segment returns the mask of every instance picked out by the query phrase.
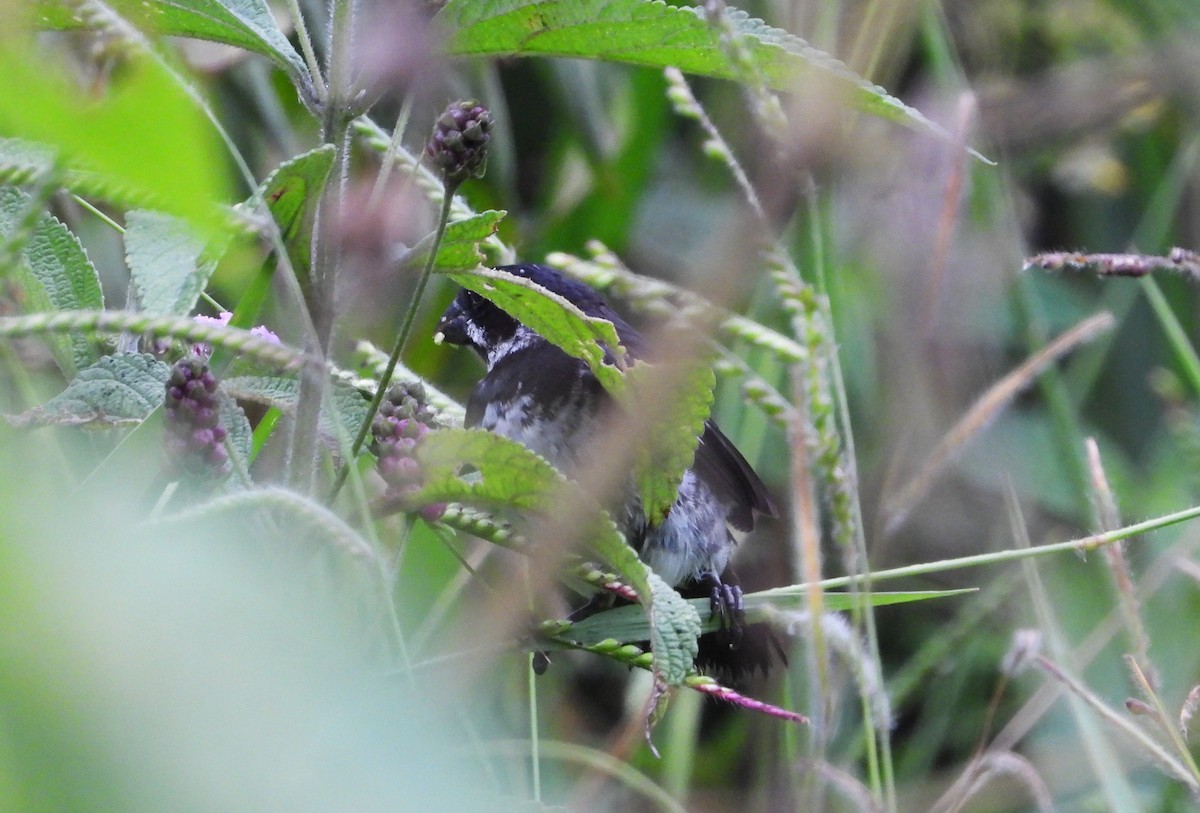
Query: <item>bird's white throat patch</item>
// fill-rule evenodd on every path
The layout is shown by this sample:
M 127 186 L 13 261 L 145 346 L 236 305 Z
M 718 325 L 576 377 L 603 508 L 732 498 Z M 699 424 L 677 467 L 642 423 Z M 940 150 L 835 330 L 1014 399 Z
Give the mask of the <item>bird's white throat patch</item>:
M 489 371 L 493 368 L 498 361 L 513 353 L 527 348 L 539 341 L 544 341 L 539 335 L 524 325 L 518 325 L 517 329 L 509 339 L 497 343 L 492 347 L 488 347 L 487 343 L 483 338 L 483 330 L 477 325 L 470 323 L 467 328 L 468 334 L 472 342 L 478 346 L 487 348 L 487 367 Z

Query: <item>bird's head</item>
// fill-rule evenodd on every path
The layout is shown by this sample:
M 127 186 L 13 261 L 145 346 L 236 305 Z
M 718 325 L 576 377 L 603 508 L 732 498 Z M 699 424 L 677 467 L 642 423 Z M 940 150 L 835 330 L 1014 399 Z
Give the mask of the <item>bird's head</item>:
M 472 347 L 491 366 L 502 356 L 541 338 L 502 309 L 476 292 L 463 288 L 439 319 L 434 341 Z M 567 300 L 589 316 L 595 316 L 613 321 L 622 333 L 628 328 L 595 290 L 585 284 L 566 277 L 558 269 L 536 264 L 499 266 L 496 270 L 524 278 Z
M 446 343 L 462 346 L 469 346 L 486 360 L 501 346 L 511 342 L 521 327 L 520 323 L 501 309 L 477 293 L 464 288 L 460 291 L 439 320 L 434 338 L 436 343 Z

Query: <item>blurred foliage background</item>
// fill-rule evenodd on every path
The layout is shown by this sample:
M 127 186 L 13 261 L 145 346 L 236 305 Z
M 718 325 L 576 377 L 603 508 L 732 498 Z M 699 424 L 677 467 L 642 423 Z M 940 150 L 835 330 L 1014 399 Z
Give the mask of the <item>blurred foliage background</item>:
M 0 421 L 0 810 L 586 809 L 591 810 L 1187 810 L 1196 800 L 1121 729 L 1113 729 L 1043 671 L 1001 674 L 1015 630 L 1040 628 L 1046 652 L 1119 713 L 1137 691 L 1120 656 L 1136 649 L 1130 612 L 1145 626 L 1157 695 L 1175 716 L 1200 678 L 1198 529 L 1186 524 L 1129 543 L 1130 587 L 1123 594 L 1102 554 L 932 573 L 901 583 L 910 588 L 979 587 L 969 596 L 876 610 L 884 686 L 891 700 L 895 798 L 872 799 L 849 668 L 818 733 L 678 694 L 655 736 L 661 759 L 640 743 L 639 709 L 647 687 L 623 667 L 573 653 L 536 681 L 539 775 L 530 762 L 529 662 L 488 630 L 498 591 L 522 607 L 518 558 L 415 522 L 396 562 L 392 596 L 408 654 L 380 653 L 376 602 L 381 565 L 372 558 L 282 554 L 270 540 L 290 528 L 282 518 L 186 515 L 149 525 L 157 449 L 152 430 L 26 429 Z M 1190 0 L 762 0 L 744 8 L 829 54 L 944 127 L 946 138 L 870 115 L 819 84 L 780 94 L 787 132 L 765 132 L 752 87 L 733 81 L 689 76 L 693 91 L 759 191 L 769 229 L 828 300 L 851 426 L 865 537 L 873 570 L 1016 547 L 1010 492 L 1035 545 L 1105 530 L 1083 441 L 1095 437 L 1122 525 L 1200 502 L 1196 280 L 1165 272 L 1140 280 L 1024 267 L 1024 259 L 1043 251 L 1167 253 L 1173 246 L 1199 249 L 1200 6 Z M 758 250 L 756 219 L 725 165 L 708 157 L 697 122 L 675 114 L 661 69 L 555 57 L 448 58 L 429 19 L 438 4 L 359 2 L 353 56 L 380 124 L 408 121 L 402 143 L 418 153 L 436 115 L 451 98 L 479 98 L 497 120 L 487 175 L 459 190 L 475 211 L 506 209 L 498 236 L 527 262 L 558 252 L 587 257 L 597 239 L 636 273 L 677 283 L 786 334 L 792 324 Z M 342 258 L 334 358 L 347 359 L 360 338 L 389 347 L 417 277 L 395 271 L 396 252 L 432 231 L 437 213 L 398 166 L 381 184 L 379 152 L 355 139 L 346 174 L 346 214 L 323 225 Z M 162 42 L 208 103 L 255 179 L 322 141 L 320 129 L 284 72 L 262 57 L 212 42 Z M 37 60 L 53 59 L 69 80 L 98 98 L 129 69 L 118 28 L 36 34 L 0 62 L 0 136 L 93 125 L 61 111 L 33 112 Z M 895 507 L 939 444 L 985 392 L 1055 337 L 1102 310 L 1116 322 L 1021 384 L 1011 402 L 970 424 L 948 463 L 903 513 Z M 253 192 L 208 126 L 170 97 L 123 120 L 203 163 L 194 193 L 231 203 Z M 749 403 L 735 377 L 721 377 L 714 409 L 718 422 L 787 504 L 793 455 L 785 431 Z M 456 285 L 436 276 L 421 307 L 405 364 L 461 402 L 481 372 L 476 359 L 428 340 Z M 83 243 L 111 304 L 125 302 L 128 283 L 122 236 L 65 193 L 45 202 Z M 0 410 L 17 416 L 63 388 L 43 343 L 0 344 Z M 801 581 L 787 512 L 743 544 L 738 561 L 748 591 Z M 261 245 L 235 242 L 208 287 L 215 302 L 236 304 L 264 260 Z M 749 692 L 812 715 L 804 643 L 796 641 L 791 666 Z M 958 804 L 942 794 L 972 769 L 984 744 L 1015 761 L 987 766 L 985 788 Z M 788 369 L 748 342 L 730 348 L 763 378 L 790 396 Z M 296 345 L 303 335 L 286 297 L 271 298 L 259 320 Z M 328 38 L 325 4 L 298 2 L 318 49 Z M 4 316 L 29 311 L 10 285 L 0 299 Z M 123 223 L 121 199 L 83 195 Z M 840 551 L 827 549 L 828 576 L 844 567 Z M 8 0 L 0 12 L 28 17 L 29 6 Z M 169 160 L 150 174 L 188 174 Z M 287 3 L 277 16 L 296 41 Z M 653 321 L 617 300 L 634 321 Z

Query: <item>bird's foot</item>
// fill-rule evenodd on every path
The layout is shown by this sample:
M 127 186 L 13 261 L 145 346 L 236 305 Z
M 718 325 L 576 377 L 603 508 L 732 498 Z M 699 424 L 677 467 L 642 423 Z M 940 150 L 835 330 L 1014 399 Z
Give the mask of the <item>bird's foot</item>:
M 710 572 L 703 574 L 702 579 L 710 588 L 710 617 L 715 616 L 719 618 L 722 630 L 727 634 L 730 649 L 736 649 L 740 644 L 745 623 L 743 592 L 739 585 L 722 582 L 717 574 Z

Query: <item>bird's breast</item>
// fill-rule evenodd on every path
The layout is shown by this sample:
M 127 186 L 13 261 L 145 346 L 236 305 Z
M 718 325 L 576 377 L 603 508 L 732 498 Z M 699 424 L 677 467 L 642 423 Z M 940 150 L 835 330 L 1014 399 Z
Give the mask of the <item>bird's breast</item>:
M 594 421 L 589 411 L 582 406 L 565 401 L 554 405 L 554 409 L 548 409 L 531 395 L 523 394 L 510 399 L 490 402 L 485 405 L 480 422 L 481 427 L 516 441 L 542 456 L 561 469 L 572 469 L 577 462 L 579 450 L 585 445 Z

